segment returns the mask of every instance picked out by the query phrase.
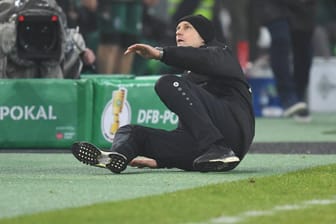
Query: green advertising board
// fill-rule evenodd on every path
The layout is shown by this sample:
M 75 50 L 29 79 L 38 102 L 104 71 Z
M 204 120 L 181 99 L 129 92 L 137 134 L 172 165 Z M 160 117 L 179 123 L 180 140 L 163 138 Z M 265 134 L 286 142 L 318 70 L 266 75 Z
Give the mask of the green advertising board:
M 41 79 L 22 79 L 12 80 L 2 79 L 0 83 L 0 148 L 69 148 L 74 141 L 81 140 L 91 140 L 92 120 L 92 88 L 92 82 L 88 80 L 75 80 Z
M 177 115 L 170 111 L 160 100 L 154 90 L 155 83 L 159 76 L 150 76 L 146 77 L 136 77 L 133 79 L 103 79 L 101 78 L 93 80 L 94 92 L 93 128 L 92 139 L 95 144 L 101 147 L 107 148 L 111 146 L 116 130 L 121 126 L 128 124 L 134 124 L 143 125 L 149 127 L 158 128 L 168 130 L 174 129 L 177 125 L 178 119 Z
M 88 141 L 107 149 L 113 144 L 113 140 L 116 130 L 123 125 L 135 124 L 168 130 L 174 129 L 177 125 L 178 119 L 177 115 L 171 112 L 160 100 L 154 90 L 154 85 L 159 76 L 119 76 L 87 75 L 78 80 L 43 79 L 6 79 L 0 80 L 0 149 L 63 149 L 70 148 L 74 141 Z

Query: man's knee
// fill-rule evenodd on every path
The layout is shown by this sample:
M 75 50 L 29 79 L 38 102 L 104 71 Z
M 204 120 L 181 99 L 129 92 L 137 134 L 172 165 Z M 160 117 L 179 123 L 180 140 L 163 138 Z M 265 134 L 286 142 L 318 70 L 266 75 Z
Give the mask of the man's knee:
M 115 142 L 134 141 L 132 142 L 136 141 L 143 136 L 144 132 L 143 127 L 139 125 L 128 124 L 128 125 L 121 126 L 117 131 L 117 132 L 114 139 L 114 144 Z
M 177 90 L 180 88 L 181 88 L 183 81 L 180 77 L 172 75 L 167 75 L 160 77 L 157 81 L 155 85 L 155 90 L 157 94 L 161 97 L 163 97 L 167 94 L 169 94 L 173 93 L 173 90 Z
M 121 126 L 118 130 L 118 133 L 129 133 L 133 130 L 135 125 L 128 124 L 128 125 Z
M 111 150 L 122 154 L 127 157 L 129 161 L 128 162 L 130 161 L 138 155 L 138 149 L 136 140 L 135 136 L 136 134 L 135 132 L 137 129 L 136 125 L 126 125 L 119 128 L 115 136 L 113 141 Z

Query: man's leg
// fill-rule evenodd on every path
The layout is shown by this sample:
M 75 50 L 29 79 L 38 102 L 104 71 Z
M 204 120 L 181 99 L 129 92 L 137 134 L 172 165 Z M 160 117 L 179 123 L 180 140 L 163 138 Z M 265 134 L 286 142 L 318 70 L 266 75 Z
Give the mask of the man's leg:
M 210 110 L 216 107 L 214 97 L 204 89 L 188 81 L 183 78 L 171 75 L 167 75 L 160 78 L 155 85 L 155 89 L 162 102 L 173 112 L 178 115 L 180 122 L 187 131 L 197 140 L 199 147 L 204 149 L 213 143 L 223 138 L 222 132 L 214 125 L 216 121 L 215 117 L 211 118 Z M 211 113 L 215 115 L 215 112 Z M 219 123 L 215 125 L 220 125 Z
M 184 130 L 179 128 L 171 131 L 146 127 L 135 125 L 127 125 L 120 128 L 115 136 L 111 150 L 127 156 L 127 163 L 128 163 L 138 156 L 142 156 L 153 159 L 157 162 L 157 168 L 179 168 L 185 170 L 193 170 L 192 164 L 194 159 L 201 154 L 201 150 L 197 146 L 195 139 L 190 134 Z
M 193 160 L 202 153 L 197 147 L 196 142 L 187 132 L 181 129 L 170 131 L 163 130 L 134 125 L 127 125 L 119 128 L 116 134 L 110 151 L 104 151 L 90 143 L 84 142 L 75 143 L 72 148 L 72 152 L 77 159 L 85 164 L 109 169 L 116 174 L 122 172 L 131 161 L 138 156 L 142 156 L 156 160 L 157 168 L 178 168 L 186 170 L 193 170 Z
M 115 69 L 118 65 L 118 58 L 119 52 L 120 50 L 118 45 L 114 44 L 108 44 L 102 43 L 98 46 L 97 55 L 97 60 L 98 72 L 102 74 L 113 74 L 115 70 Z
M 175 76 L 163 76 L 157 82 L 155 89 L 161 99 L 167 107 L 178 115 L 181 122 L 185 128 L 193 137 L 197 142 L 198 146 L 203 153 L 193 161 L 193 169 L 206 172 L 211 171 L 225 171 L 233 169 L 241 161 L 230 147 L 234 147 L 238 146 L 241 138 L 239 128 L 234 118 L 227 102 L 223 99 L 214 96 L 201 87 L 194 84 L 182 78 Z
M 312 32 L 308 31 L 292 31 L 293 53 L 294 75 L 294 79 L 299 100 L 302 101 L 306 101 L 306 92 L 309 80 L 309 76 L 312 63 L 313 55 L 312 36 Z
M 312 63 L 313 56 L 312 35 L 313 35 L 312 31 L 298 31 L 294 30 L 296 31 L 292 31 L 293 51 L 294 76 L 295 86 L 296 84 L 296 90 L 299 101 L 307 103 L 306 93 L 309 81 L 309 76 Z M 295 120 L 299 122 L 310 122 L 312 118 L 311 119 L 310 113 L 308 107 L 307 108 L 294 116 Z
M 288 21 L 285 19 L 279 20 L 267 25 L 268 30 L 270 31 L 272 42 L 270 50 L 271 65 L 276 81 L 277 85 L 277 89 L 284 109 L 284 116 L 288 117 L 292 116 L 301 111 L 306 109 L 307 105 L 303 102 L 299 102 L 296 92 L 295 88 L 296 88 L 291 69 L 291 65 L 290 58 L 292 43 Z

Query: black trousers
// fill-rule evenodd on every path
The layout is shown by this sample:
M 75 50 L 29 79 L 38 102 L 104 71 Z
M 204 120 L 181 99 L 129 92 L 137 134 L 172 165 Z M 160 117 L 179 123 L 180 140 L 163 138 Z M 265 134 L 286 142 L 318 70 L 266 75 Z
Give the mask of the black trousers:
M 268 28 L 270 32 L 272 40 L 272 44 L 270 50 L 271 66 L 274 73 L 277 85 L 277 89 L 283 106 L 285 109 L 301 101 L 306 101 L 306 92 L 309 82 L 309 75 L 312 62 L 312 31 L 293 30 L 286 18 L 282 20 L 278 20 L 268 24 Z M 291 55 L 293 55 L 293 60 L 291 60 Z
M 165 167 L 170 168 L 174 167 L 186 170 L 192 170 L 192 164 L 195 158 L 206 152 L 210 145 L 217 143 L 230 147 L 234 150 L 239 150 L 240 141 L 241 137 L 238 125 L 233 117 L 230 108 L 230 104 L 223 98 L 217 97 L 201 87 L 181 77 L 170 75 L 160 77 L 155 86 L 155 89 L 162 102 L 172 111 L 178 115 L 179 119 L 179 126 L 174 130 L 170 131 L 145 127 L 137 125 L 127 125 L 119 128 L 114 139 L 112 150 L 123 154 L 130 160 L 138 156 L 144 156 L 155 159 L 161 168 Z

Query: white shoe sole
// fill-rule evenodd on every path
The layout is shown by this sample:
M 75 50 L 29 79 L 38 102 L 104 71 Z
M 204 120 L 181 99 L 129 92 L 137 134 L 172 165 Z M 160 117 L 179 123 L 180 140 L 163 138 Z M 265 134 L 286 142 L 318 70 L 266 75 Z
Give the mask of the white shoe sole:
M 301 102 L 297 103 L 293 105 L 284 111 L 283 114 L 284 117 L 290 117 L 298 113 L 299 112 L 307 109 L 307 104 L 304 102 Z
M 233 169 L 239 164 L 240 160 L 238 157 L 234 156 L 230 156 L 222 159 L 214 159 L 202 162 L 194 162 L 194 164 L 193 165 L 195 170 L 202 172 L 217 172 L 228 171 Z
M 208 160 L 211 162 L 219 162 L 226 163 L 239 162 L 240 160 L 238 157 L 234 156 L 230 157 L 229 157 L 222 159 L 218 159 Z
M 102 168 L 106 168 L 110 170 L 115 173 L 119 173 L 125 169 L 126 169 L 127 165 L 127 158 L 123 155 L 119 153 L 115 152 L 108 152 L 100 150 L 99 148 L 92 144 L 87 142 L 78 142 L 73 144 L 72 149 L 72 154 L 81 162 L 85 164 Z

